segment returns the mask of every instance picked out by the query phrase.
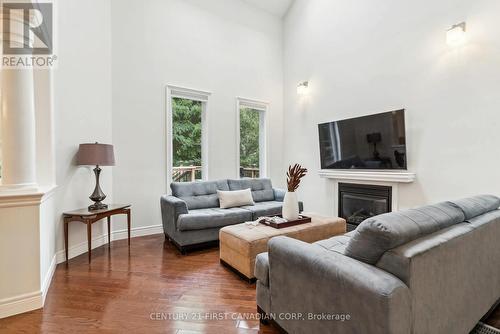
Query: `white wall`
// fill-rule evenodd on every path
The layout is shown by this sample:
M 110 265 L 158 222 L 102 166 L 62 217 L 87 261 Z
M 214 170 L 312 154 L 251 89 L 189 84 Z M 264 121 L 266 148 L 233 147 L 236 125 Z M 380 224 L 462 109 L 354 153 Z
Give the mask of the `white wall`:
M 310 168 L 310 175 L 304 180 L 300 195 L 308 209 L 333 214 L 333 181 L 318 178 L 319 156 L 317 123 L 403 108 L 407 110 L 407 137 L 409 170 L 417 173 L 417 182 L 400 187 L 400 208 L 482 193 L 500 194 L 500 176 L 495 167 L 499 165 L 500 124 L 498 82 L 500 75 L 500 2 L 493 0 L 479 0 L 407 1 L 389 0 L 376 2 L 363 0 L 343 1 L 319 0 L 296 0 L 284 22 L 284 111 L 285 164 L 298 161 Z M 446 29 L 463 20 L 467 21 L 468 42 L 463 48 L 451 49 L 445 42 Z M 301 100 L 296 93 L 297 82 L 310 79 L 311 95 Z
M 150 0 L 145 2 L 113 0 L 112 5 L 113 142 L 116 150 L 117 167 L 113 168 L 113 190 L 115 202 L 132 203 L 132 227 L 161 225 L 159 202 L 160 196 L 166 193 L 165 88 L 169 84 L 210 91 L 208 127 L 209 145 L 209 179 L 236 177 L 236 96 L 265 100 L 271 103 L 269 117 L 271 149 L 269 153 L 271 175 L 278 183 L 282 176 L 282 156 L 281 152 L 282 124 L 282 58 L 281 19 L 237 1 L 231 0 Z M 123 221 L 113 229 L 125 229 Z
M 0 275 L 0 318 L 42 307 L 55 267 L 58 254 L 60 262 L 64 259 L 62 212 L 89 205 L 88 196 L 92 190 L 94 181 L 90 168 L 76 168 L 74 159 L 79 143 L 97 141 L 110 143 L 112 139 L 111 108 L 110 31 L 110 2 L 65 0 L 57 2 L 57 36 L 59 64 L 51 73 L 46 70 L 35 71 L 36 142 L 38 191 L 31 193 L 2 191 L 0 201 L 0 268 L 10 268 Z M 70 257 L 87 251 L 86 232 L 83 224 L 77 222 L 70 225 Z M 112 196 L 112 174 L 103 174 L 103 188 Z M 101 245 L 103 232 L 102 224 L 95 224 L 93 230 L 97 240 L 93 247 Z M 60 185 L 54 193 L 54 183 Z M 86 18 L 79 21 L 76 17 Z
M 62 253 L 64 246 L 62 212 L 79 208 L 87 207 L 91 203 L 88 197 L 93 191 L 95 180 L 91 167 L 79 167 L 75 165 L 75 155 L 80 143 L 93 142 L 112 143 L 111 80 L 110 60 L 111 55 L 110 16 L 110 2 L 99 0 L 65 0 L 57 2 L 58 54 L 58 66 L 54 71 L 55 140 L 56 144 L 56 182 L 59 186 L 55 198 L 55 219 L 57 223 L 56 234 L 57 245 L 56 249 Z M 81 245 L 86 252 L 87 235 L 85 225 L 74 221 L 69 227 L 69 248 Z M 108 196 L 107 201 L 112 202 L 112 168 L 106 166 L 102 172 L 101 185 L 103 190 Z M 93 233 L 96 238 L 103 233 L 102 224 L 98 223 L 93 225 Z

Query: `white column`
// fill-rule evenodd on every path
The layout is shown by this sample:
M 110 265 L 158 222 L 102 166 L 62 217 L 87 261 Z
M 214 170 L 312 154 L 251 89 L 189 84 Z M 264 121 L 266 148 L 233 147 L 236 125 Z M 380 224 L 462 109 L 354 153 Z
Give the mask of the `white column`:
M 2 158 L 2 186 L 10 188 L 30 188 L 36 185 L 35 107 L 33 70 L 29 68 L 3 68 L 1 75 L 1 126 Z M 10 19 L 11 23 L 10 44 L 16 44 L 22 46 L 25 42 L 23 31 L 24 20 L 16 15 L 11 15 Z
M 35 130 L 34 90 L 33 81 L 33 71 L 29 69 L 4 69 L 2 73 L 1 89 L 2 103 L 2 128 L 1 132 L 2 136 L 2 185 L 7 186 L 34 186 L 36 182 Z

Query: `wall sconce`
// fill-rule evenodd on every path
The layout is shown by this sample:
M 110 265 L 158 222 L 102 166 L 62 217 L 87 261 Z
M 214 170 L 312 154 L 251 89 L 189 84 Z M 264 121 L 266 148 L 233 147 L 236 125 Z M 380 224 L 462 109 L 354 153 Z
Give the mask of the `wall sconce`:
M 309 82 L 307 81 L 303 81 L 305 82 L 300 82 L 297 87 L 297 94 L 301 96 L 304 96 L 308 94 L 309 88 Z
M 461 22 L 452 26 L 451 28 L 447 30 L 446 38 L 447 42 L 448 45 L 454 47 L 462 45 L 465 41 L 466 33 L 466 24 L 465 22 Z

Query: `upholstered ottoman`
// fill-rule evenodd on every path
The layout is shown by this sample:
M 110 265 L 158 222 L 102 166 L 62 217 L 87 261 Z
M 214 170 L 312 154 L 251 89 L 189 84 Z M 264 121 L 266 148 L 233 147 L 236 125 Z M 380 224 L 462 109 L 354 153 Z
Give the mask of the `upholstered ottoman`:
M 329 238 L 346 232 L 346 223 L 344 219 L 336 217 L 327 217 L 311 213 L 303 213 L 303 215 L 313 218 L 310 223 L 298 225 L 286 228 L 277 229 L 261 224 L 254 226 L 243 223 L 222 228 L 219 233 L 220 257 L 220 261 L 238 272 L 249 280 L 255 279 L 254 273 L 255 259 L 258 253 L 267 252 L 267 243 L 270 238 L 277 236 L 286 236 L 310 243 Z

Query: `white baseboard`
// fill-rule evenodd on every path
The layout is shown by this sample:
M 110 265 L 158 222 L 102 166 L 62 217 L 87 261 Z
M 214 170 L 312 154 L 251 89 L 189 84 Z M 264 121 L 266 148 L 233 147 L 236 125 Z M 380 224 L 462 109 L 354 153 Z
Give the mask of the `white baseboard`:
M 55 254 L 52 259 L 51 263 L 48 270 L 42 283 L 42 291 L 41 289 L 42 295 L 42 305 L 44 305 L 48 290 L 49 290 L 50 286 L 56 267 L 56 263 L 57 255 Z
M 160 223 L 160 225 L 143 226 L 139 227 L 131 228 L 131 237 L 137 237 L 155 234 L 163 233 L 163 227 Z M 86 241 L 70 247 L 69 246 L 68 253 L 69 259 L 78 256 L 87 252 L 88 250 L 88 245 Z M 92 249 L 94 249 L 106 244 L 107 244 L 108 233 L 105 234 L 92 239 Z M 122 230 L 112 231 L 111 234 L 111 240 L 113 241 L 125 239 L 128 237 L 127 228 Z M 64 249 L 57 252 L 57 264 L 65 262 L 65 251 Z
M 13 297 L 0 300 L 0 319 L 22 313 L 38 309 L 43 307 L 43 297 L 41 291 L 34 292 Z
M 43 280 L 40 291 L 24 294 L 13 297 L 0 300 L 0 319 L 18 314 L 27 312 L 38 309 L 43 307 L 45 300 L 56 266 L 56 255 L 54 255 L 48 270 Z
M 156 234 L 160 234 L 164 233 L 162 225 L 153 225 L 151 226 L 147 226 L 132 228 L 131 231 L 131 237 L 137 237 L 151 235 Z M 112 238 L 111 236 L 112 241 L 117 240 L 127 239 L 128 236 L 127 229 L 122 229 L 124 230 L 112 231 Z M 105 236 L 107 239 L 107 234 Z

